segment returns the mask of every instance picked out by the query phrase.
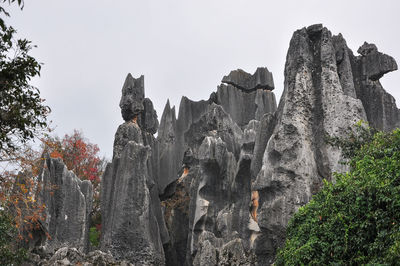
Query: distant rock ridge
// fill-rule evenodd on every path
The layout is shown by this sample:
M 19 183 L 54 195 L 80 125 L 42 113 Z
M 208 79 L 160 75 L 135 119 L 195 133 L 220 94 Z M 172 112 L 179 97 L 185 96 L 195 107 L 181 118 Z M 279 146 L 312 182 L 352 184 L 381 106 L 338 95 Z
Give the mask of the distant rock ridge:
M 346 171 L 347 167 L 340 163 L 343 159 L 341 150 L 328 145 L 325 140 L 326 135 L 343 137 L 360 120 L 367 121 L 372 126 L 382 130 L 390 130 L 400 126 L 400 112 L 393 97 L 384 90 L 379 81 L 382 76 L 398 68 L 393 58 L 380 52 L 374 44 L 364 43 L 359 49 L 360 56 L 354 56 L 341 34 L 334 36 L 321 23 L 297 30 L 293 34 L 286 57 L 284 90 L 278 106 L 275 99 L 273 77 L 266 67 L 258 68 L 253 75 L 238 69 L 223 77 L 222 82 L 206 101 L 194 101 L 182 96 L 177 117 L 175 108 L 167 101 L 159 124 L 151 100 L 144 97 L 144 77 L 136 79 L 129 74 L 122 89 L 121 112 L 126 122 L 119 126 L 115 136 L 113 161 L 107 167 L 102 180 L 101 208 L 103 217 L 101 249 L 112 253 L 114 257 L 145 265 L 268 265 L 273 263 L 277 248 L 283 243 L 287 224 L 292 215 L 322 188 L 323 179 L 333 180 L 332 172 Z

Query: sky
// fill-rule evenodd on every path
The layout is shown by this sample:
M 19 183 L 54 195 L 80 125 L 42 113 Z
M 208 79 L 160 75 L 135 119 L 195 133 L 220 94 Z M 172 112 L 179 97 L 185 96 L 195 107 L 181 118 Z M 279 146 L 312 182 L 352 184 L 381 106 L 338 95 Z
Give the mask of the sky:
M 144 0 L 140 1 L 98 0 L 25 0 L 25 8 L 21 11 L 14 5 L 8 8 L 11 16 L 6 22 L 17 29 L 19 36 L 31 40 L 37 47 L 31 53 L 43 65 L 40 77 L 32 81 L 53 111 L 50 116 L 57 135 L 71 134 L 74 129 L 81 130 L 89 141 L 99 145 L 101 154 L 111 159 L 114 134 L 119 124 L 123 123 L 119 106 L 122 86 L 127 74 L 131 72 L 134 77 L 145 76 L 145 93 L 153 102 L 160 120 L 167 99 L 178 108 L 180 100 L 183 95 L 193 100 L 207 99 L 212 92 L 216 90 L 223 76 L 238 67 L 252 74 L 259 66 L 267 67 L 274 74 L 275 92 L 278 100 L 283 90 L 284 66 L 290 39 L 295 30 L 317 23 L 322 23 L 334 34 L 342 33 L 354 53 L 364 41 L 375 43 L 381 52 L 391 55 L 400 63 L 400 36 L 398 28 L 400 24 L 400 1 L 340 0 L 331 1 L 313 0 L 294 1 L 218 0 Z M 384 87 L 400 103 L 400 70 L 386 75 L 380 80 Z

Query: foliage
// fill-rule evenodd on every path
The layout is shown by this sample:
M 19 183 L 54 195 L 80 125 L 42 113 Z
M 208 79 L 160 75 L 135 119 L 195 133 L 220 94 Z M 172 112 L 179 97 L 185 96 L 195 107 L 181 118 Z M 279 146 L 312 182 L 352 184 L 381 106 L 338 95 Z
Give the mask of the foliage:
M 43 141 L 52 158 L 61 158 L 66 165 L 68 169 L 73 171 L 81 180 L 91 180 L 95 186 L 100 182 L 100 177 L 104 169 L 105 160 L 100 158 L 98 154 L 99 150 L 98 146 L 89 142 L 87 139 L 85 139 L 82 132 L 76 130 L 70 135 L 66 134 L 62 140 L 57 137 L 46 137 Z
M 2 17 L 0 20 L 0 151 L 6 153 L 17 149 L 19 143 L 25 143 L 29 140 L 34 138 L 34 134 L 38 130 L 47 126 L 47 116 L 50 111 L 49 107 L 44 105 L 38 89 L 29 84 L 32 78 L 40 75 L 41 65 L 36 59 L 29 54 L 30 50 L 34 47 L 30 41 L 26 39 L 16 39 L 16 30 L 12 27 L 6 25 Z M 4 8 L 0 6 L 0 15 L 9 16 Z M 18 4 L 22 7 L 24 2 L 17 0 Z M 16 1 L 1 1 L 11 3 Z
M 90 227 L 89 236 L 89 240 L 90 242 L 93 247 L 97 247 L 99 246 L 100 234 L 100 230 L 99 232 L 95 226 L 92 227 Z
M 43 214 L 44 206 L 40 206 L 35 199 L 35 193 L 39 188 L 35 179 L 27 177 L 27 173 L 38 173 L 38 162 L 31 158 L 38 158 L 36 153 L 29 147 L 28 142 L 47 127 L 47 116 L 50 110 L 47 106 L 43 105 L 38 89 L 29 84 L 32 78 L 40 75 L 41 65 L 29 53 L 34 46 L 29 40 L 16 38 L 16 31 L 12 26 L 7 26 L 4 19 L 10 15 L 4 7 L 0 5 L 0 167 L 2 167 L 0 175 L 0 265 L 13 265 L 20 264 L 26 257 L 25 251 L 19 248 L 24 242 L 33 237 L 30 231 L 40 226 L 39 221 L 44 218 Z M 6 3 L 11 4 L 16 2 L 21 9 L 23 8 L 23 0 L 1 0 L 1 4 Z M 15 166 L 25 174 L 12 169 Z
M 17 234 L 17 230 L 13 225 L 12 218 L 4 211 L 0 210 L 0 265 L 13 265 L 20 264 L 27 259 L 27 255 L 25 250 L 21 248 L 17 248 L 12 245 L 12 240 L 13 241 Z
M 6 165 L 4 169 L 0 173 L 0 222 L 2 227 L 11 229 L 1 237 L 0 250 L 0 265 L 12 265 L 20 264 L 22 259 L 26 258 L 23 247 L 28 247 L 28 242 L 34 238 L 32 232 L 41 228 L 41 221 L 45 220 L 45 206 L 37 201 L 36 196 L 39 191 L 43 189 L 37 181 L 37 177 L 41 160 L 39 153 L 26 144 L 22 148 L 13 151 L 8 156 L 10 165 Z M 51 237 L 45 232 L 48 238 Z M 11 236 L 8 238 L 3 236 Z M 0 229 L 1 231 L 6 229 Z
M 278 253 L 276 265 L 311 265 L 344 264 L 349 265 L 372 264 L 397 264 L 400 260 L 400 130 L 398 129 L 390 133 L 377 132 L 363 141 L 351 138 L 341 141 L 341 147 L 354 147 L 348 149 L 348 155 L 352 156 L 349 162 L 351 169 L 349 173 L 343 174 L 336 174 L 336 184 L 325 181 L 325 186 L 308 204 L 299 209 L 289 223 L 285 245 Z M 371 130 L 366 128 L 367 133 Z
M 332 146 L 341 148 L 342 154 L 346 159 L 350 159 L 355 156 L 357 151 L 364 145 L 371 142 L 373 138 L 375 133 L 377 133 L 376 129 L 369 127 L 367 122 L 361 120 L 356 123 L 354 128 L 347 131 L 347 137 L 343 138 L 335 136 L 331 136 L 327 135 L 326 138 L 326 142 Z

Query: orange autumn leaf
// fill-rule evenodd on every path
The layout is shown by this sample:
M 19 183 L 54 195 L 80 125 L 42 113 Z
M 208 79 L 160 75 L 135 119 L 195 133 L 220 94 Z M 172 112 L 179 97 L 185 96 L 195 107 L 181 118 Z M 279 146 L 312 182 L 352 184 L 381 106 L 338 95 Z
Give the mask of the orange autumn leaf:
M 52 153 L 51 151 L 50 157 L 55 158 L 63 158 L 62 154 L 56 150 L 55 149 Z

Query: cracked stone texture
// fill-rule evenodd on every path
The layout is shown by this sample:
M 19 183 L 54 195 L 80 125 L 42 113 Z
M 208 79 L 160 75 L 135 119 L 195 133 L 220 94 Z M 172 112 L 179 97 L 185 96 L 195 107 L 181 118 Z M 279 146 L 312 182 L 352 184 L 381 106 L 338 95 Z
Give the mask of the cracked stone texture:
M 259 89 L 273 90 L 274 88 L 273 76 L 271 72 L 270 73 L 266 67 L 259 67 L 253 75 L 250 74 L 240 69 L 231 71 L 229 75 L 223 77 L 222 82 L 233 86 L 241 90 L 247 91 L 247 92 Z
M 395 99 L 384 90 L 379 80 L 384 74 L 397 70 L 397 64 L 393 58 L 385 54 L 378 52 L 377 47 L 373 44 L 364 43 L 358 50 L 361 56 L 354 56 L 352 52 L 348 49 L 354 80 L 354 84 L 357 96 L 362 102 L 367 115 L 368 121 L 371 126 L 384 131 L 389 131 L 400 126 L 400 110 L 397 108 Z
M 87 252 L 89 248 L 89 232 L 90 214 L 92 210 L 92 200 L 93 196 L 92 185 L 88 180 L 81 181 L 71 170 L 70 172 L 60 158 L 52 158 L 47 154 L 45 158 L 39 178 L 42 187 L 38 195 L 38 200 L 46 206 L 46 220 L 41 223 L 52 238 L 46 240 L 44 244 L 46 252 L 52 253 L 59 248 L 65 246 L 71 246 L 76 248 L 83 252 Z
M 125 121 L 130 121 L 136 116 L 137 116 L 144 111 L 144 107 L 143 102 L 145 96 L 144 91 L 144 77 L 143 75 L 136 79 L 129 73 L 126 78 L 122 90 L 122 94 L 119 106 L 120 106 L 122 116 Z
M 296 31 L 291 39 L 285 66 L 284 91 L 277 109 L 275 97 L 271 91 L 274 87 L 272 75 L 266 68 L 258 68 L 253 75 L 237 69 L 223 78 L 222 83 L 207 101 L 192 101 L 185 97 L 181 100 L 178 117 L 168 101 L 165 107 L 158 130 L 157 140 L 153 135 L 157 130 L 157 116 L 152 106 L 140 89 L 143 83 L 129 80 L 127 87 L 137 88 L 136 97 L 128 98 L 130 114 L 139 114 L 137 125 L 129 120 L 117 130 L 113 163 L 107 167 L 104 180 L 104 197 L 102 202 L 106 203 L 103 216 L 124 220 L 122 212 L 116 213 L 117 202 L 138 202 L 140 212 L 148 213 L 148 219 L 137 221 L 133 232 L 140 227 L 143 241 L 149 249 L 129 243 L 124 255 L 136 249 L 145 250 L 141 263 L 149 259 L 154 252 L 165 252 L 166 265 L 268 265 L 273 263 L 277 247 L 284 241 L 285 229 L 290 218 L 302 206 L 321 188 L 323 179 L 333 180 L 331 172 L 347 170 L 346 166 L 339 163 L 342 159 L 341 151 L 328 145 L 325 141 L 326 134 L 342 137 L 360 120 L 368 121 L 370 125 L 379 129 L 390 130 L 400 125 L 400 114 L 393 97 L 385 92 L 379 81 L 382 76 L 398 67 L 393 58 L 378 51 L 376 45 L 366 43 L 359 48 L 359 56 L 353 55 L 342 35 L 334 36 L 320 23 Z M 120 173 L 137 177 L 132 188 L 125 188 L 115 181 Z M 249 214 L 252 207 L 251 195 L 255 190 L 259 193 L 258 222 Z M 143 191 L 140 197 L 125 194 L 138 187 Z M 122 160 L 129 160 L 134 157 L 139 161 L 142 155 L 149 158 L 144 162 L 129 161 L 121 164 Z M 105 228 L 110 228 L 110 218 L 104 220 Z M 168 233 L 165 228 L 163 217 L 167 217 Z M 159 196 L 163 201 L 163 213 L 160 209 Z M 184 204 L 176 204 L 182 198 L 187 199 Z M 141 155 L 134 155 L 143 149 L 148 150 Z M 133 208 L 127 213 L 139 211 Z
M 221 106 L 240 127 L 244 127 L 252 120 L 260 120 L 265 113 L 273 113 L 276 109 L 276 102 L 274 93 L 270 91 L 274 87 L 273 83 L 272 74 L 265 68 L 258 68 L 255 74 L 251 75 L 241 70 L 233 71 L 225 79 L 231 78 L 233 81 L 244 86 L 254 86 L 247 89 L 237 86 L 221 84 L 218 88 L 216 93 L 212 93 L 207 101 L 192 101 L 185 97 L 181 99 L 178 118 L 175 115 L 175 107 L 170 107 L 169 100 L 166 105 L 161 120 L 157 139 L 159 144 L 160 160 L 160 169 L 164 169 L 159 174 L 159 191 L 160 195 L 166 196 L 171 193 L 165 189 L 178 178 L 178 172 L 181 168 L 183 155 L 187 147 L 183 135 L 190 127 L 194 123 L 206 112 L 208 107 L 212 104 L 217 104 Z
M 343 65 L 338 67 L 337 62 L 337 48 L 330 32 L 321 25 L 315 25 L 295 32 L 291 40 L 286 62 L 284 91 L 276 115 L 276 125 L 266 145 L 261 169 L 252 188 L 259 191 L 260 199 L 260 206 L 258 210 L 261 234 L 255 241 L 255 250 L 259 263 L 273 263 L 276 248 L 283 242 L 287 223 L 295 211 L 309 201 L 312 195 L 321 188 L 323 178 L 330 180 L 332 171 L 344 171 L 343 166 L 338 162 L 342 159 L 340 150 L 330 147 L 324 140 L 325 134 L 337 136 L 342 136 L 360 119 L 366 120 L 366 115 L 361 101 L 355 98 L 356 93 L 350 78 L 339 74 L 349 72 L 349 65 L 348 53 L 342 53 L 340 60 Z M 254 172 L 260 164 L 255 162 Z
M 252 119 L 260 120 L 262 116 L 266 113 L 273 113 L 276 109 L 276 102 L 274 93 L 268 90 L 258 89 L 251 91 L 242 90 L 230 85 L 221 84 L 218 88 L 216 95 L 217 104 L 221 105 L 223 108 L 240 127 L 245 127 Z
M 121 105 L 122 116 L 127 113 L 138 115 L 136 123 L 131 116 L 126 122 L 119 126 L 115 135 L 113 160 L 107 166 L 102 178 L 101 195 L 102 226 L 101 249 L 111 253 L 116 260 L 124 259 L 140 265 L 165 265 L 163 244 L 169 242 L 169 236 L 162 213 L 158 190 L 158 144 L 153 135 L 157 130 L 158 126 L 157 115 L 150 100 L 144 97 L 143 75 L 138 79 L 133 79 L 129 73 L 123 89 L 123 95 L 121 99 Z M 143 109 L 135 108 L 143 105 Z

